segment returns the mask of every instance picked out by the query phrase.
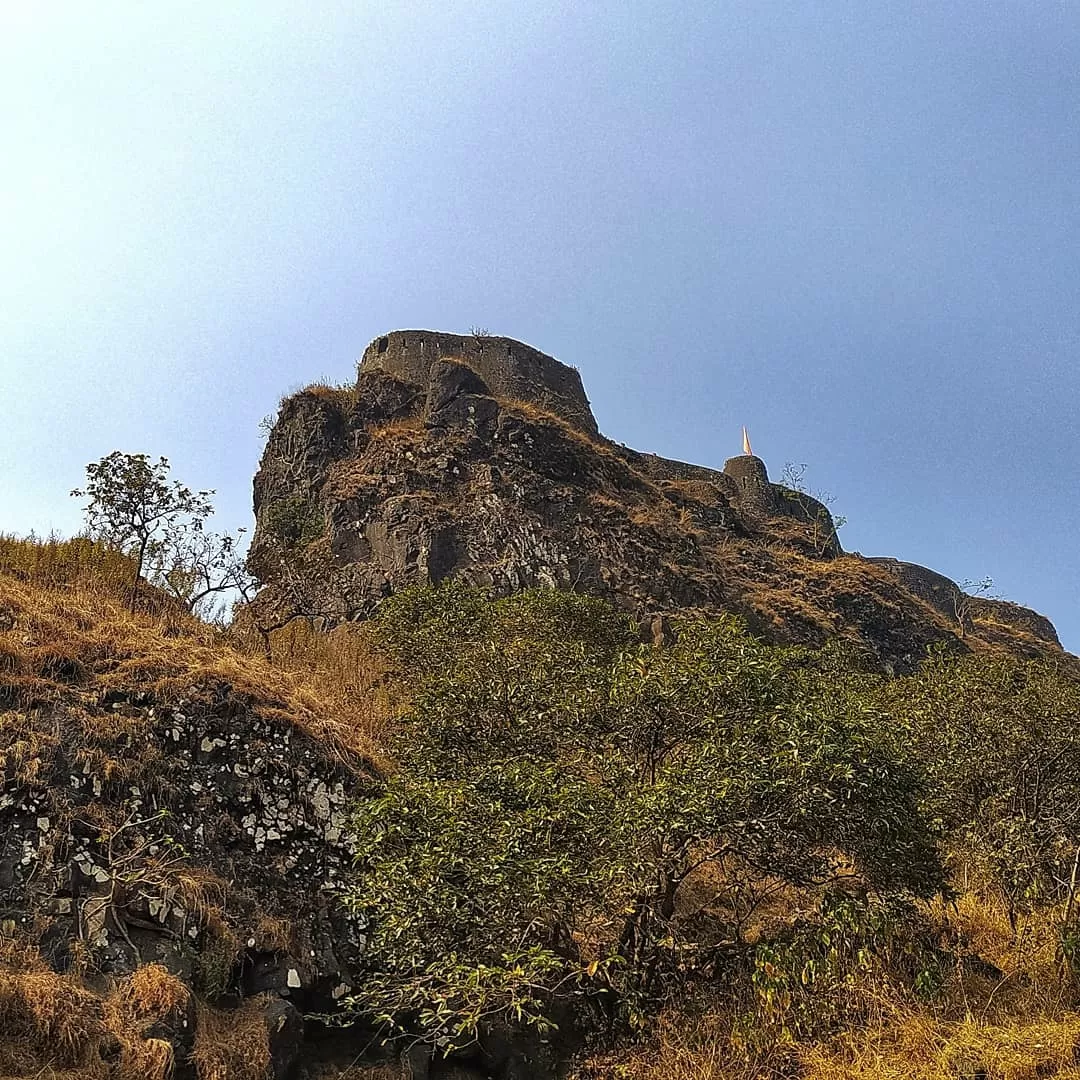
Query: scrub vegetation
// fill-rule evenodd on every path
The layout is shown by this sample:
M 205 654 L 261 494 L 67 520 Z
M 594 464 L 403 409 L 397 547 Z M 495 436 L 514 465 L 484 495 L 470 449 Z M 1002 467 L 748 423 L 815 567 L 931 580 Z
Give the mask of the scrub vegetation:
M 230 625 L 201 621 L 185 598 L 138 576 L 138 562 L 120 542 L 0 538 L 0 758 L 7 792 L 35 785 L 58 737 L 57 712 L 83 715 L 87 745 L 118 738 L 110 775 L 136 784 L 169 767 L 156 746 L 141 760 L 136 719 L 92 710 L 88 703 L 120 693 L 166 704 L 200 681 L 227 685 L 255 715 L 282 717 L 358 768 L 349 806 L 354 861 L 337 901 L 368 927 L 364 977 L 338 1000 L 337 1022 L 362 1026 L 367 1048 L 427 1047 L 434 1061 L 468 1055 L 497 1037 L 560 1057 L 578 1079 L 805 1077 L 809 1080 L 974 1077 L 996 1080 L 1080 1076 L 1080 675 L 1075 657 L 933 650 L 908 674 L 891 675 L 840 642 L 817 648 L 763 642 L 736 616 L 673 618 L 668 641 L 643 643 L 638 625 L 605 601 L 547 589 L 498 598 L 458 584 L 407 589 L 384 601 L 373 620 L 328 632 L 303 618 L 266 632 L 239 614 Z M 226 889 L 192 899 L 231 947 L 214 986 L 147 962 L 128 972 L 103 971 L 78 941 L 60 971 L 32 943 L 48 934 L 46 908 L 0 927 L 0 1076 L 260 1078 L 274 1073 L 262 998 L 236 996 Z M 397 1065 L 327 1063 L 324 1076 L 396 1075 Z M 273 936 L 283 951 L 297 928 L 279 924 Z M 187 866 L 188 884 L 212 879 Z

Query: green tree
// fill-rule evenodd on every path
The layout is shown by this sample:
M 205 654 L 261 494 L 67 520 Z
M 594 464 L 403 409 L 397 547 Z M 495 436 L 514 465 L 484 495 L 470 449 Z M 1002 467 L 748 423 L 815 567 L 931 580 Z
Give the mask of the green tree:
M 386 604 L 375 630 L 418 687 L 397 748 L 398 770 L 358 812 L 359 859 L 347 902 L 370 921 L 369 961 L 374 969 L 351 1004 L 446 1048 L 470 1040 L 490 1022 L 547 1024 L 558 1000 L 583 993 L 606 1002 L 608 1013 L 631 1021 L 668 985 L 742 947 L 741 920 L 778 883 L 809 887 L 856 877 L 864 888 L 928 893 L 942 883 L 933 838 L 918 811 L 918 775 L 883 752 L 864 711 L 809 667 L 802 652 L 762 646 L 733 618 L 684 622 L 672 649 L 637 644 L 629 624 L 601 602 L 561 593 L 532 593 L 489 603 L 461 587 L 411 592 Z
M 87 486 L 71 491 L 72 496 L 88 499 L 84 513 L 91 536 L 129 555 L 135 564 L 128 599 L 129 610 L 136 610 L 141 582 L 146 578 L 171 592 L 192 610 L 210 595 L 229 590 L 243 567 L 237 552 L 238 537 L 214 534 L 205 529 L 205 521 L 213 513 L 212 490 L 194 490 L 171 477 L 168 459 L 115 451 L 86 466 Z
M 933 656 L 915 675 L 878 683 L 878 703 L 891 720 L 886 729 L 896 741 L 898 752 L 919 763 L 928 781 L 925 810 L 941 824 L 954 858 L 984 873 L 1002 893 L 1012 913 L 1027 905 L 1065 898 L 1080 843 L 1080 674 L 1073 659 L 1031 660 L 1005 656 Z

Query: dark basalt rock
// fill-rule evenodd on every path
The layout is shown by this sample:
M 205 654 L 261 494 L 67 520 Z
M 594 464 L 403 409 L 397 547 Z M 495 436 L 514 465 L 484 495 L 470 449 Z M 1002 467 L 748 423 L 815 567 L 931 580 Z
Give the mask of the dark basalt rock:
M 430 368 L 426 405 L 426 412 L 430 419 L 450 405 L 455 399 L 462 395 L 474 395 L 490 396 L 490 391 L 486 383 L 466 364 L 441 359 Z
M 330 1009 L 360 978 L 366 929 L 338 901 L 339 891 L 351 868 L 353 849 L 348 804 L 366 773 L 283 718 L 260 717 L 229 685 L 218 682 L 173 705 L 111 691 L 72 715 L 58 707 L 54 719 L 57 740 L 41 753 L 33 780 L 8 782 L 0 796 L 0 918 L 12 934 L 31 942 L 57 973 L 76 970 L 76 952 L 103 979 L 120 978 L 147 964 L 158 964 L 206 999 L 269 994 L 281 1000 L 267 1005 L 267 1023 L 276 1076 L 286 1076 L 304 1036 L 299 1006 Z M 162 770 L 138 783 L 118 781 L 93 762 L 117 756 L 160 758 Z M 195 1026 L 194 1013 L 164 1016 L 151 1035 L 171 1044 L 179 1062 L 186 1060 Z M 185 894 L 175 882 L 186 873 L 203 890 Z M 123 717 L 130 734 L 113 737 L 110 716 Z M 101 829 L 102 818 L 124 823 L 123 829 Z M 239 947 L 235 957 L 221 949 L 225 939 Z M 288 929 L 268 938 L 267 923 Z M 221 913 L 213 919 L 207 913 L 217 904 Z
M 732 458 L 719 470 L 631 450 L 599 435 L 577 371 L 526 345 L 504 338 L 403 330 L 377 339 L 364 353 L 355 390 L 307 390 L 284 402 L 255 481 L 256 528 L 248 563 L 264 582 L 263 602 L 282 611 L 317 611 L 327 623 L 369 616 L 382 598 L 410 583 L 459 579 L 502 594 L 535 587 L 571 589 L 605 597 L 642 619 L 689 610 L 742 612 L 757 632 L 773 639 L 819 644 L 838 635 L 858 641 L 888 669 L 908 669 L 938 640 L 960 649 L 983 629 L 962 624 L 950 599 L 959 588 L 944 578 L 932 588 L 901 565 L 844 555 L 829 510 L 816 498 L 771 482 L 764 461 L 748 454 Z M 982 600 L 999 626 L 1023 628 L 1023 648 L 1058 645 L 1050 623 L 1024 609 Z

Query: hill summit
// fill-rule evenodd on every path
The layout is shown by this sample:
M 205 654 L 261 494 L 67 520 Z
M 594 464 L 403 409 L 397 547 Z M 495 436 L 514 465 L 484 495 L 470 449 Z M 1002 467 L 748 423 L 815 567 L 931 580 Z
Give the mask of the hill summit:
M 661 633 L 665 616 L 678 611 L 737 612 L 766 639 L 819 645 L 834 636 L 851 640 L 887 669 L 908 670 L 935 641 L 957 650 L 987 647 L 1030 653 L 1061 649 L 1050 621 L 1018 605 L 968 596 L 954 581 L 894 558 L 872 559 L 842 551 L 829 510 L 810 494 L 773 482 L 762 459 L 740 454 L 716 469 L 637 452 L 600 435 L 578 371 L 512 338 L 408 330 L 381 335 L 365 350 L 352 386 L 314 385 L 284 400 L 253 485 L 257 523 L 249 563 L 265 584 L 264 601 L 287 613 L 319 614 L 327 624 L 366 617 L 383 598 L 410 584 L 457 579 L 503 595 L 541 585 L 606 597 Z

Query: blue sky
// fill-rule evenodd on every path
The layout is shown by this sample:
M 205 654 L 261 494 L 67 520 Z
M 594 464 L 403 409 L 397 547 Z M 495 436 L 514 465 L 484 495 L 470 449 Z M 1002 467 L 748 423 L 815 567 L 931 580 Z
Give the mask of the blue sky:
M 84 464 L 114 449 L 167 455 L 187 483 L 217 489 L 221 527 L 250 522 L 250 484 L 260 452 L 259 422 L 285 393 L 321 376 L 345 382 L 367 341 L 389 328 L 488 329 L 525 340 L 579 367 L 604 433 L 635 447 L 714 466 L 739 450 L 742 423 L 776 478 L 787 461 L 806 462 L 809 485 L 833 493 L 847 548 L 921 562 L 957 579 L 993 577 L 999 593 L 1050 615 L 1068 648 L 1079 650 L 1080 304 L 1080 2 L 1051 3 L 651 3 L 248 3 L 0 3 L 0 530 L 76 530 L 80 511 L 66 493 L 83 479 Z

